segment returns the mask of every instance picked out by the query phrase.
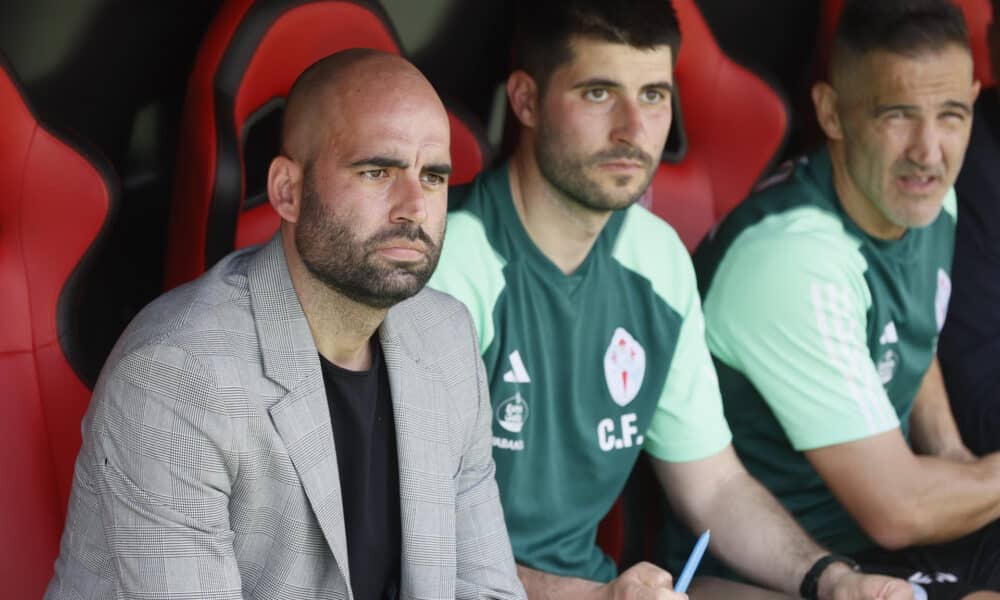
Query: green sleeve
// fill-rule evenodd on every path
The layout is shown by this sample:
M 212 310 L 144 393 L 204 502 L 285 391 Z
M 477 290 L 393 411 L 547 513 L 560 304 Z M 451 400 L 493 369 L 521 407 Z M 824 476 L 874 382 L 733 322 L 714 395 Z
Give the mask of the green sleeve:
M 494 336 L 493 310 L 505 284 L 503 276 L 504 261 L 489 244 L 483 225 L 477 217 L 465 211 L 457 211 L 449 214 L 446 235 L 438 265 L 427 286 L 451 295 L 466 305 L 472 317 L 479 339 L 479 346 L 483 352 L 488 348 Z
M 716 454 L 731 443 L 731 434 L 723 414 L 718 381 L 705 340 L 704 320 L 691 271 L 691 296 L 688 303 L 673 360 L 661 398 L 649 429 L 644 447 L 649 453 L 663 460 L 675 462 L 696 460 Z
M 672 228 L 642 208 L 635 207 L 629 210 L 620 238 L 643 240 L 642 245 L 616 249 L 615 257 L 624 266 L 648 278 L 658 296 L 680 315 L 682 322 L 671 364 L 654 416 L 644 438 L 644 449 L 659 459 L 676 462 L 696 460 L 716 454 L 731 443 L 731 433 L 724 417 L 716 374 L 704 339 L 704 324 L 693 267 L 688 252 Z
M 830 222 L 824 231 L 786 231 L 776 235 L 755 235 L 749 230 L 730 247 L 715 274 L 706 298 L 707 341 L 716 358 L 745 375 L 767 402 L 796 450 L 806 450 L 865 438 L 900 426 L 898 419 L 885 392 L 867 346 L 866 315 L 872 299 L 864 278 L 865 262 L 854 241 L 843 232 L 839 222 Z

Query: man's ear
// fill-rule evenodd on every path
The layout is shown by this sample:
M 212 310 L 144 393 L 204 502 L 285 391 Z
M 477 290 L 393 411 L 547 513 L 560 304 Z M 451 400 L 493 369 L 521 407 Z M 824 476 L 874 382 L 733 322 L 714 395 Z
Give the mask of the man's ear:
M 292 223 L 297 223 L 301 206 L 301 198 L 303 182 L 303 169 L 291 159 L 282 155 L 278 155 L 271 161 L 268 174 L 267 186 L 269 202 L 282 220 Z
M 818 122 L 823 131 L 828 139 L 835 140 L 843 140 L 843 128 L 837 108 L 837 91 L 827 82 L 817 82 L 812 87 L 811 94 Z
M 536 127 L 538 120 L 539 101 L 537 84 L 529 74 L 522 70 L 516 70 L 509 75 L 507 82 L 507 94 L 511 109 L 514 114 L 524 127 L 532 128 Z

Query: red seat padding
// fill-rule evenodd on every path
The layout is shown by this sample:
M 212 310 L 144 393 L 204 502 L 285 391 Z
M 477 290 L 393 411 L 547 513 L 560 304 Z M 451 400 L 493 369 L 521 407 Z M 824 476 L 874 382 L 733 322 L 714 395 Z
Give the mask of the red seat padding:
M 450 143 L 450 150 L 453 171 L 449 179 L 449 186 L 461 185 L 472 181 L 490 162 L 491 154 L 484 132 L 475 118 L 454 106 L 446 104 L 449 111 L 449 119 L 451 136 Z
M 996 83 L 991 67 L 989 47 L 987 41 L 987 28 L 992 20 L 991 0 L 953 0 L 955 4 L 961 8 L 965 16 L 969 34 L 974 63 L 974 74 L 984 88 L 992 86 Z M 832 43 L 839 17 L 843 8 L 844 0 L 823 0 L 820 15 L 820 25 L 818 35 L 819 45 L 817 56 L 819 63 L 817 71 L 820 77 L 825 77 Z
M 754 185 L 778 158 L 788 132 L 789 118 L 786 102 L 777 92 L 757 76 L 734 62 L 722 52 L 693 0 L 673 0 L 682 31 L 682 43 L 677 62 L 675 78 L 679 92 L 683 124 L 687 139 L 687 152 L 678 163 L 661 163 L 652 185 L 652 212 L 670 222 L 690 251 L 715 224 L 748 195 Z
M 358 0 L 228 0 L 224 4 L 206 34 L 189 83 L 181 129 L 168 244 L 166 284 L 169 288 L 195 277 L 231 250 L 268 240 L 278 227 L 279 219 L 266 201 L 247 206 L 246 135 L 249 127 L 284 99 L 298 75 L 315 61 L 338 51 L 359 46 L 400 54 L 400 42 L 385 13 L 377 3 Z M 452 113 L 453 182 L 468 181 L 483 167 L 486 149 L 474 132 Z M 273 138 L 274 147 L 267 149 L 271 157 L 278 149 Z
M 0 382 L 0 458 L 3 462 L 0 490 L 0 576 L 4 582 L 4 598 L 39 598 L 52 575 L 71 485 L 73 465 L 80 446 L 80 422 L 91 395 L 66 358 L 74 341 L 73 293 L 85 269 L 87 252 L 101 234 L 118 197 L 110 170 L 98 157 L 87 156 L 40 125 L 24 98 L 5 59 L 0 57 L 0 190 Z

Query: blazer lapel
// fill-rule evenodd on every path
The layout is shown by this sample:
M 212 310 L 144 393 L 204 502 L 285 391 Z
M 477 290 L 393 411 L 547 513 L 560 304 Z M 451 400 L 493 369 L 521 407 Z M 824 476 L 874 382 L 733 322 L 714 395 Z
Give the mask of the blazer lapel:
M 428 450 L 428 430 L 423 428 L 442 422 L 443 415 L 433 414 L 440 411 L 437 405 L 442 393 L 441 382 L 421 362 L 418 350 L 420 339 L 411 322 L 415 317 L 407 312 L 410 300 L 390 309 L 378 332 L 388 373 L 396 426 L 400 483 L 401 551 L 400 598 L 444 597 L 446 582 L 455 577 L 452 569 L 450 575 L 438 572 L 443 566 L 435 561 L 441 548 L 428 549 L 428 526 L 435 527 L 428 520 L 435 521 L 434 511 L 428 512 L 427 498 L 438 494 L 432 476 L 442 470 L 441 458 Z M 431 437 L 447 437 L 446 433 L 436 432 Z M 444 531 L 434 531 L 435 535 L 447 535 Z
M 346 537 L 337 459 L 328 405 L 317 352 L 308 324 L 290 279 L 279 232 L 258 254 L 248 269 L 250 297 L 266 376 L 285 388 L 289 393 L 268 409 L 274 425 L 286 448 L 342 576 L 352 598 Z

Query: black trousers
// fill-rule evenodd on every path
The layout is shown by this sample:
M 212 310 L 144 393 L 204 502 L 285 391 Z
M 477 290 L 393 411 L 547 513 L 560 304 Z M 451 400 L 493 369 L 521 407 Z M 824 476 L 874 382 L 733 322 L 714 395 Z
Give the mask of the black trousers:
M 902 578 L 921 585 L 927 591 L 929 600 L 947 600 L 958 599 L 976 591 L 1000 591 L 1000 521 L 996 521 L 976 532 L 952 542 L 926 546 L 916 546 L 897 551 L 891 551 L 875 548 L 858 553 L 854 557 L 866 573 L 878 573 Z

